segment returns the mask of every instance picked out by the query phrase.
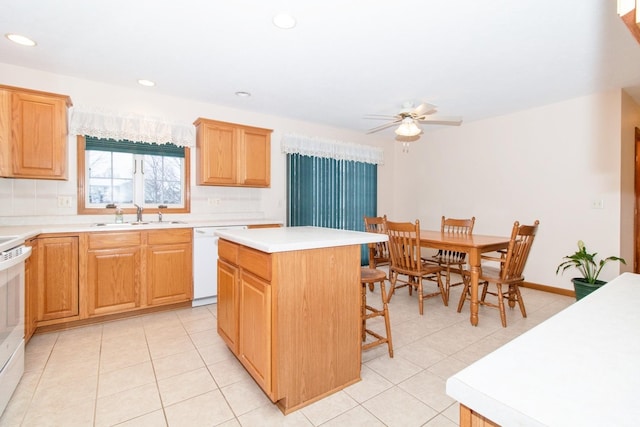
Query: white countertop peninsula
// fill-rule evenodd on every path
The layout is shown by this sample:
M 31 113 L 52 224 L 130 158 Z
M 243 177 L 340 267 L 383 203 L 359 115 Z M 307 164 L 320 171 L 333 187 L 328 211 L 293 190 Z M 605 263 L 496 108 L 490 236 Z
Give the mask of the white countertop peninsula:
M 640 274 L 624 273 L 596 292 L 583 299 L 449 378 L 447 382 L 447 393 L 472 411 L 471 417 L 478 415 L 503 426 L 636 426 L 640 419 L 640 405 L 636 402 L 640 392 Z
M 389 236 L 383 234 L 362 232 L 307 226 L 289 227 L 240 230 L 223 230 L 215 232 L 219 237 L 263 252 L 271 253 L 310 249 L 373 243 L 387 241 Z

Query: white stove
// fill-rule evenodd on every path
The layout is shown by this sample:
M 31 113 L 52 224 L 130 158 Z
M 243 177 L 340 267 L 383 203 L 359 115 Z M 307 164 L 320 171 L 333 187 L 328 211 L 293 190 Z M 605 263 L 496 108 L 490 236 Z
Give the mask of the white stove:
M 0 237 L 0 414 L 3 412 L 24 371 L 24 316 L 25 300 L 24 263 L 31 253 L 31 248 L 24 245 L 24 239 L 14 236 Z

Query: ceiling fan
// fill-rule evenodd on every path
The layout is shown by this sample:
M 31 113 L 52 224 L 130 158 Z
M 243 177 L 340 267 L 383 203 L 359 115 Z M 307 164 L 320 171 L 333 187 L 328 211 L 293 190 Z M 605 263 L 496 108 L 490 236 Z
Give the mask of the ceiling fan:
M 367 134 L 374 133 L 396 125 L 399 127 L 395 130 L 396 134 L 402 137 L 413 137 L 419 135 L 422 131 L 418 124 L 452 125 L 457 126 L 462 123 L 462 118 L 451 116 L 447 117 L 434 115 L 437 111 L 437 106 L 426 103 L 422 103 L 415 108 L 413 102 L 406 102 L 398 113 L 394 115 L 382 115 L 374 114 L 366 115 L 365 118 L 370 119 L 382 119 L 391 120 L 386 123 L 368 130 Z

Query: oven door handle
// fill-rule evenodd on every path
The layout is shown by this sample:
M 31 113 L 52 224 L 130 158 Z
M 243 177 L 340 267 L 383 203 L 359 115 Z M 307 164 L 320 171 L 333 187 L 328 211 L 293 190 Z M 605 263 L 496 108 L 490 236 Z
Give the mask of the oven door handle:
M 28 246 L 24 246 L 21 254 L 4 262 L 0 262 L 0 271 L 3 271 L 12 267 L 20 263 L 25 261 L 31 254 L 32 248 Z

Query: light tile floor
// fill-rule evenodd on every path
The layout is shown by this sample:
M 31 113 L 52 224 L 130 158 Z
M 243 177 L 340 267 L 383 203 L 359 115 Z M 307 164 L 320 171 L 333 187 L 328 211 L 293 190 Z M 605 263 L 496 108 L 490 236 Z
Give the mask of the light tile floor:
M 575 299 L 523 288 L 528 317 L 523 319 L 518 310 L 508 310 L 508 328 L 502 328 L 497 310 L 481 306 L 479 326 L 473 327 L 469 324 L 468 302 L 461 313 L 455 312 L 462 287 L 454 287 L 448 308 L 437 298 L 426 299 L 424 315 L 419 315 L 416 295 L 409 296 L 406 289 L 399 289 L 390 302 L 394 357 L 389 359 L 386 346 L 380 346 L 362 353 L 362 381 L 285 417 L 266 397 L 226 347 L 216 333 L 216 305 L 159 313 L 34 336 L 27 346 L 25 374 L 0 420 L 0 426 L 233 426 L 408 426 L 449 427 L 458 424 L 458 404 L 445 394 L 445 382 L 448 377 L 573 303 Z M 379 300 L 379 288 L 368 294 L 368 302 L 376 304 Z M 382 318 L 368 322 L 382 331 Z

